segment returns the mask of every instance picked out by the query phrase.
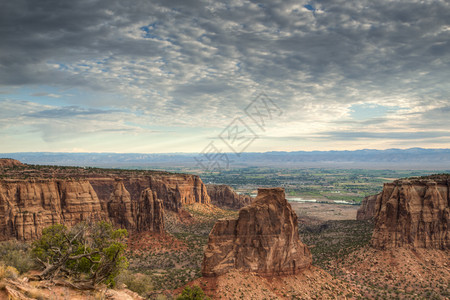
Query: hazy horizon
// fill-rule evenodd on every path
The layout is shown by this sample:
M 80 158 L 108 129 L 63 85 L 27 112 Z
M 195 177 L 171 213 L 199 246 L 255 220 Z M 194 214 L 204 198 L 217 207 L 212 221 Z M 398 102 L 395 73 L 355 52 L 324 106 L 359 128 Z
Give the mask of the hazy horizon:
M 285 151 L 281 150 L 277 151 L 244 151 L 239 154 L 251 154 L 255 153 L 259 154 L 275 152 L 288 153 L 303 152 L 307 153 L 312 152 L 340 152 L 373 151 L 378 151 L 401 150 L 450 150 L 450 148 L 432 148 L 414 147 L 409 148 L 389 148 L 383 149 L 369 148 L 365 148 L 349 150 L 336 150 L 338 149 L 324 150 L 317 149 L 309 150 L 299 150 Z M 15 151 L 13 152 L 0 152 L 0 154 L 7 154 L 36 153 L 47 153 L 56 154 L 60 153 L 67 154 L 150 154 L 191 154 L 195 155 L 201 153 L 201 151 L 193 152 L 94 152 L 62 151 Z M 231 151 L 223 153 L 231 154 L 235 154 Z

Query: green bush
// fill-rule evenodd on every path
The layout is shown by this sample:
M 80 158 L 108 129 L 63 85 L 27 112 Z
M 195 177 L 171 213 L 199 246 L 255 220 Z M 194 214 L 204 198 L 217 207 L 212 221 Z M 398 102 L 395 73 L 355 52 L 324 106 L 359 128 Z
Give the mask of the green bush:
M 208 299 L 210 298 L 206 296 L 203 291 L 199 286 L 195 286 L 191 287 L 190 286 L 186 286 L 182 292 L 176 299 L 179 300 L 203 300 Z
M 14 279 L 18 277 L 19 275 L 19 273 L 16 268 L 9 266 L 3 265 L 5 264 L 0 264 L 0 280 L 4 278 Z
M 0 261 L 6 265 L 11 266 L 18 270 L 21 274 L 26 272 L 36 267 L 33 259 L 31 256 L 31 250 L 29 245 L 25 243 L 20 242 L 13 240 L 0 243 Z
M 115 286 L 115 280 L 121 271 L 128 267 L 128 262 L 124 255 L 125 254 L 126 244 L 124 240 L 127 235 L 127 231 L 123 229 L 114 230 L 111 224 L 102 221 L 95 224 L 80 223 L 70 229 L 63 225 L 59 224 L 51 226 L 43 230 L 41 238 L 33 243 L 32 253 L 37 262 L 41 264 L 44 270 L 39 276 L 43 279 L 51 279 L 58 274 L 64 274 L 75 279 L 79 282 L 87 283 L 88 281 L 93 286 L 99 283 L 104 283 L 111 287 Z
M 132 273 L 128 270 L 124 270 L 118 275 L 117 280 L 118 284 L 122 283 L 126 285 L 128 289 L 132 290 L 142 296 L 145 296 L 154 289 L 152 280 L 151 276 L 144 274 L 140 274 Z

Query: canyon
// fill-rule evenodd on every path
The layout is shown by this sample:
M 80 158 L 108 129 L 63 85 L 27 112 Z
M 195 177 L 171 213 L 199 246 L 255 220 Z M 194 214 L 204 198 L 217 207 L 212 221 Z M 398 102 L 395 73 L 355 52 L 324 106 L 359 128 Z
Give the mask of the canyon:
M 164 210 L 179 211 L 183 206 L 198 203 L 209 205 L 210 201 L 206 187 L 198 176 L 182 174 L 174 174 L 163 172 L 146 172 L 132 171 L 125 172 L 100 169 L 90 170 L 90 174 L 84 174 L 85 170 L 81 168 L 74 168 L 67 170 L 60 168 L 50 168 L 51 172 L 46 169 L 46 173 L 32 168 L 32 175 L 24 179 L 17 174 L 26 174 L 28 166 L 13 164 L 9 162 L 1 164 L 4 177 L 0 180 L 0 240 L 15 238 L 21 240 L 31 240 L 40 236 L 42 229 L 53 224 L 59 223 L 71 226 L 81 221 L 92 221 L 107 220 L 119 227 L 138 232 L 148 230 L 161 233 L 164 231 Z

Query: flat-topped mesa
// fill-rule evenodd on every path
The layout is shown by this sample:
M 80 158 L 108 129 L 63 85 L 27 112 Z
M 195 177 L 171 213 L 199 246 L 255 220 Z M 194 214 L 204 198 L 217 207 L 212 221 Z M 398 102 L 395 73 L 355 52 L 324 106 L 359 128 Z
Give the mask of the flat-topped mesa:
M 258 195 L 252 203 L 240 210 L 238 219 L 224 219 L 217 222 L 210 233 L 208 245 L 205 251 L 202 267 L 203 276 L 218 276 L 234 269 L 246 272 L 252 272 L 265 276 L 286 275 L 295 274 L 311 265 L 312 257 L 308 247 L 301 242 L 299 237 L 297 216 L 285 198 L 284 188 L 264 188 L 258 190 Z
M 375 227 L 371 242 L 372 247 L 381 249 L 397 247 L 427 248 L 440 249 L 450 249 L 450 175 L 435 175 L 427 177 L 397 180 L 392 183 L 388 183 L 384 184 L 383 191 L 376 201 L 374 218 L 375 222 Z
M 380 198 L 382 193 L 378 193 L 378 194 L 365 197 L 362 201 L 360 207 L 357 211 L 357 215 L 356 219 L 359 220 L 372 220 L 374 216 L 375 212 L 375 208 L 378 196 Z
M 206 184 L 208 194 L 211 199 L 211 203 L 219 207 L 230 209 L 239 209 L 251 203 L 253 198 L 247 195 L 241 194 L 236 193 L 230 186 L 226 185 Z
M 105 220 L 130 231 L 150 231 L 164 233 L 164 209 L 177 211 L 184 205 L 196 203 L 209 204 L 211 200 L 207 194 L 206 187 L 198 176 L 182 174 L 115 176 L 94 177 L 95 174 L 75 179 L 47 179 L 33 178 L 23 179 L 15 178 L 0 179 L 0 240 L 5 240 L 13 238 L 24 240 L 30 240 L 40 237 L 43 228 L 59 223 L 71 226 L 81 221 L 92 221 Z
M 8 158 L 0 158 L 0 168 L 9 168 L 19 166 L 25 166 L 19 161 L 14 159 Z
M 86 220 L 96 221 L 109 219 L 106 212 L 102 210 L 100 202 L 95 192 L 89 182 L 84 180 L 77 181 L 65 180 L 0 180 L 0 240 L 5 240 L 11 238 L 15 238 L 21 240 L 31 240 L 39 237 L 43 228 L 59 223 L 71 226 L 81 221 Z

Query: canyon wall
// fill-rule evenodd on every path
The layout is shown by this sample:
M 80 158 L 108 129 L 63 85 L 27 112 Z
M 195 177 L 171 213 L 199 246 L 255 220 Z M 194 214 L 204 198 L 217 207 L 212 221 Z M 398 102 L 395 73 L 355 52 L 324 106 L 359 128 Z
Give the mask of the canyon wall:
M 16 238 L 22 240 L 30 240 L 39 237 L 43 228 L 58 223 L 63 223 L 70 226 L 75 224 L 82 220 L 90 220 L 94 221 L 107 219 L 107 215 L 101 208 L 100 201 L 92 187 L 88 181 L 59 181 L 37 180 L 0 180 L 0 239 Z
M 442 249 L 450 249 L 450 175 L 435 175 L 429 177 L 398 180 L 391 183 L 384 184 L 382 193 L 377 197 L 376 201 L 374 217 L 375 223 L 375 227 L 371 242 L 373 247 L 381 249 L 397 247 L 427 248 Z
M 258 189 L 258 195 L 251 204 L 241 209 L 237 219 L 227 219 L 219 220 L 214 226 L 209 236 L 209 242 L 204 254 L 202 269 L 203 276 L 217 276 L 234 269 L 246 272 L 254 272 L 265 276 L 295 274 L 299 271 L 310 266 L 312 261 L 311 254 L 307 246 L 302 243 L 299 237 L 297 216 L 285 198 L 284 188 L 268 188 L 266 189 Z
M 42 229 L 53 224 L 59 223 L 71 226 L 83 220 L 95 221 L 102 220 L 110 221 L 117 226 L 133 231 L 140 231 L 149 230 L 162 233 L 164 229 L 164 209 L 177 211 L 184 205 L 196 203 L 210 204 L 210 200 L 205 186 L 197 175 L 170 174 L 166 175 L 119 177 L 97 177 L 77 179 L 0 179 L 0 240 L 15 238 L 21 240 L 31 240 L 40 236 Z
M 211 203 L 217 206 L 222 208 L 233 209 L 239 209 L 250 204 L 253 198 L 247 195 L 239 194 L 234 191 L 231 187 L 227 185 L 223 185 L 207 184 L 207 192 L 211 199 Z
M 380 192 L 379 194 L 368 196 L 363 199 L 360 207 L 357 211 L 357 220 L 372 220 L 374 216 L 375 212 L 375 208 L 377 200 L 378 197 L 382 197 Z

